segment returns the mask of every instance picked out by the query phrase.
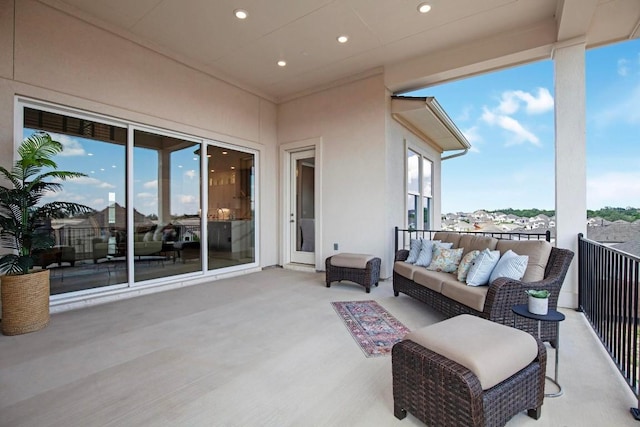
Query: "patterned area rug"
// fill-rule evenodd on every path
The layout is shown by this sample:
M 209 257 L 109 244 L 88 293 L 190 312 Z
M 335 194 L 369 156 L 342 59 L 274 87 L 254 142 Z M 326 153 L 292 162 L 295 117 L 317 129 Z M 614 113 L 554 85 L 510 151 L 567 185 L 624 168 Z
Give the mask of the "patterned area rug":
M 331 304 L 342 319 L 348 329 L 367 357 L 385 356 L 391 353 L 392 346 L 403 338 L 410 330 L 382 307 L 375 300 L 364 301 L 332 302 Z

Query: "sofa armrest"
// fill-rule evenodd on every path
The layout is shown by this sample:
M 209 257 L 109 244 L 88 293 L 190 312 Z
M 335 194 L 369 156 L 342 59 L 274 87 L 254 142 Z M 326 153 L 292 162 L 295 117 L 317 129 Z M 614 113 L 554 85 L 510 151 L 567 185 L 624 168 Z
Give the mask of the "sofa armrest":
M 404 261 L 408 258 L 409 252 L 410 251 L 405 249 L 401 249 L 396 252 L 396 253 L 394 261 Z

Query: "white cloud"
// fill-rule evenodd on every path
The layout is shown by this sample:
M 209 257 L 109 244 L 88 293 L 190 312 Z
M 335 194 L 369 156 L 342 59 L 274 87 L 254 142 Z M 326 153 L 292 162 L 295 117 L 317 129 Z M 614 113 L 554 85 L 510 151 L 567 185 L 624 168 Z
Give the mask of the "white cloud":
M 636 206 L 640 196 L 640 172 L 620 172 L 616 171 L 603 174 L 587 179 L 587 206 L 591 209 L 598 209 L 607 206 Z
M 628 76 L 630 72 L 629 61 L 623 58 L 618 60 L 617 65 L 617 71 L 618 75 L 623 76 Z
M 152 180 L 154 181 L 145 182 L 143 185 L 144 188 L 157 188 L 158 186 L 158 181 L 156 180 Z
M 483 113 L 482 118 L 488 125 L 496 125 L 509 132 L 514 137 L 509 139 L 506 143 L 507 146 L 512 145 L 517 145 L 528 142 L 536 146 L 541 146 L 540 141 L 538 137 L 526 129 L 515 119 L 509 116 L 495 113 L 485 107 Z
M 156 197 L 156 195 L 152 193 L 140 192 L 142 193 L 138 193 L 136 197 L 141 199 L 145 199 L 154 198 Z
M 461 131 L 465 137 L 469 142 L 472 146 L 471 145 L 470 151 L 475 152 L 480 152 L 480 151 L 475 144 L 484 142 L 482 136 L 480 135 L 478 126 L 473 126 L 469 128 Z
M 89 177 L 79 177 L 75 178 L 67 179 L 67 182 L 72 183 L 83 185 L 89 185 L 94 186 L 100 188 L 108 188 L 106 189 L 116 188 L 115 185 L 100 180 L 95 178 Z
M 185 171 L 184 175 L 189 178 L 192 179 L 196 177 L 196 171 L 194 170 L 187 170 L 189 171 Z
M 52 133 L 51 138 L 59 142 L 63 145 L 63 151 L 59 155 L 64 157 L 77 156 L 82 156 L 86 154 L 86 153 L 81 143 L 74 138 L 70 136 L 62 134 L 56 134 Z
M 181 203 L 186 204 L 195 203 L 196 201 L 196 197 L 192 195 L 183 195 L 181 196 L 180 197 L 180 201 Z
M 525 110 L 527 114 L 541 114 L 553 110 L 554 106 L 554 100 L 547 88 L 538 88 L 536 96 L 531 94 L 531 93 L 519 90 L 503 92 L 499 106 L 497 108 L 497 112 L 508 115 L 512 115 L 519 111 L 522 102 L 525 104 Z

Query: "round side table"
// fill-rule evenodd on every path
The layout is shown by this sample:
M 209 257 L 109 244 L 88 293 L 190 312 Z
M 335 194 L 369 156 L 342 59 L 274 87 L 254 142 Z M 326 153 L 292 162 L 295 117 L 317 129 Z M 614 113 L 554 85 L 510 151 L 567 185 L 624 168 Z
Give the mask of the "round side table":
M 556 326 L 557 336 L 555 352 L 555 378 L 545 377 L 558 387 L 558 392 L 549 394 L 545 393 L 545 397 L 558 397 L 563 394 L 563 390 L 561 386 L 558 382 L 559 349 L 560 345 L 559 322 L 565 320 L 565 315 L 555 310 L 549 309 L 547 315 L 540 315 L 529 312 L 527 304 L 520 304 L 512 307 L 513 314 L 526 318 L 536 320 L 538 323 L 538 338 L 540 339 L 541 335 L 540 330 L 542 321 L 555 322 Z M 515 318 L 514 320 L 514 328 L 515 326 Z

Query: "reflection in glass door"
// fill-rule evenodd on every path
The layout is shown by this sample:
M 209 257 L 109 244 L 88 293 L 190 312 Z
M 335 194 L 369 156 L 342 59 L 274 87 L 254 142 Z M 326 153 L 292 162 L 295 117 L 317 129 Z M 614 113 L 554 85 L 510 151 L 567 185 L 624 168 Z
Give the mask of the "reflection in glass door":
M 291 262 L 306 264 L 315 264 L 315 150 L 311 149 L 299 152 L 291 153 L 290 192 L 291 196 L 290 207 Z

